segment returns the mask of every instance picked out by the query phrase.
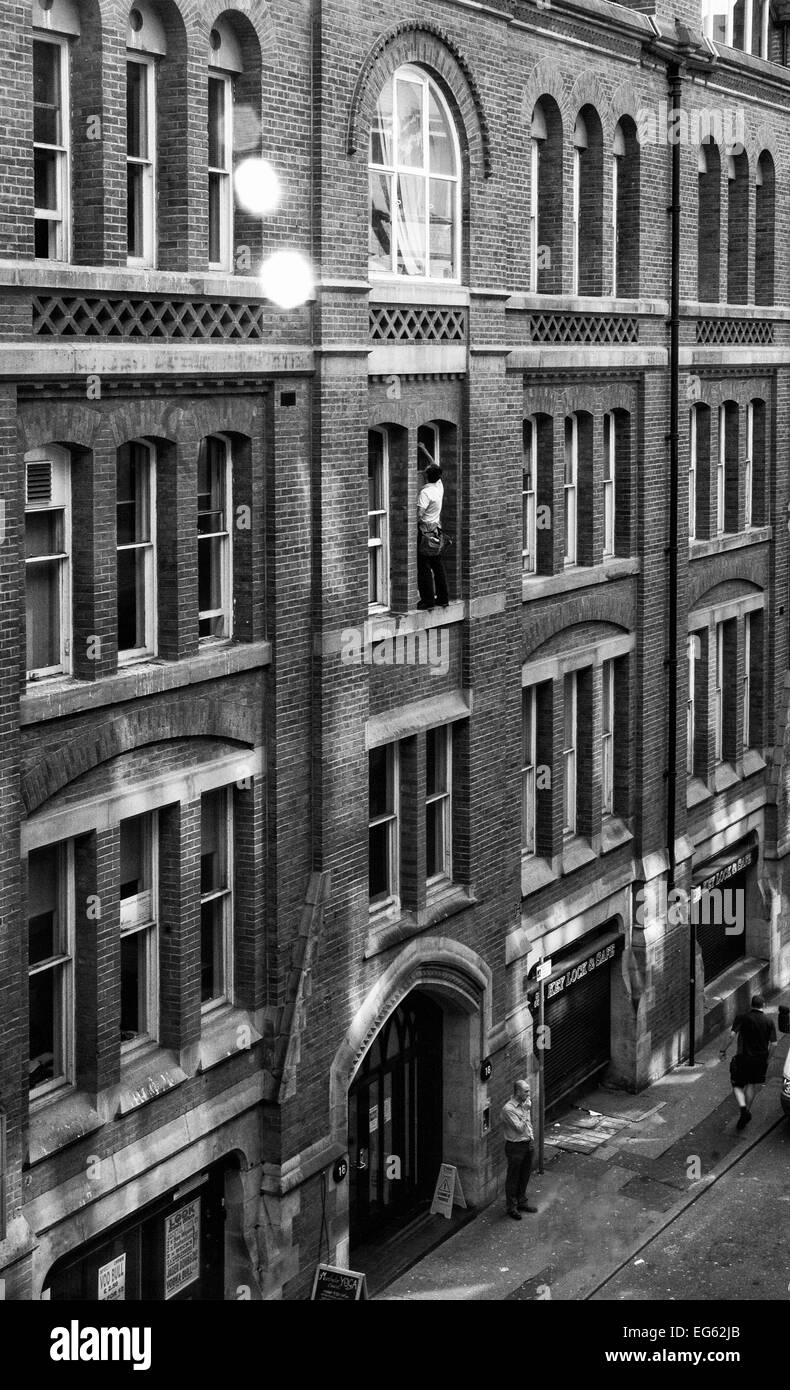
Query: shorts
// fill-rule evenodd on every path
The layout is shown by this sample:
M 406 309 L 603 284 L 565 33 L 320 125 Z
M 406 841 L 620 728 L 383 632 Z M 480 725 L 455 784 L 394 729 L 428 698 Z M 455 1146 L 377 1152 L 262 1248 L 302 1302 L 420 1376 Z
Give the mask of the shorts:
M 743 1087 L 748 1084 L 761 1084 L 765 1082 L 768 1062 L 768 1057 L 750 1057 L 737 1053 L 730 1061 L 730 1079 L 733 1086 Z

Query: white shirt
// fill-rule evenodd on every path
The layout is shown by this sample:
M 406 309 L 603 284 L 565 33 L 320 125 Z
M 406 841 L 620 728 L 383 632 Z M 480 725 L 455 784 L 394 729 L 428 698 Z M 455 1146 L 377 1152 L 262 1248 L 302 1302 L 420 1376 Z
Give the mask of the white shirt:
M 440 478 L 436 483 L 426 483 L 419 494 L 417 503 L 419 520 L 430 525 L 438 525 L 440 521 L 444 488 Z

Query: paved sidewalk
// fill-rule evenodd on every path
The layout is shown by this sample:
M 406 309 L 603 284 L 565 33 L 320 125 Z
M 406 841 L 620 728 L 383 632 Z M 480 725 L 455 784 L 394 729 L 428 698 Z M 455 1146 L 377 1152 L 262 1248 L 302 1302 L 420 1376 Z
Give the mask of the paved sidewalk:
M 780 1119 L 781 1070 L 789 1039 L 780 1035 L 765 1084 L 755 1102 L 752 1123 L 740 1134 L 735 1129 L 738 1112 L 729 1084 L 729 1060 L 736 1044 L 723 1062 L 718 1053 L 731 1034 L 729 1028 L 699 1051 L 695 1067 L 681 1066 L 637 1095 L 599 1089 L 583 1098 L 584 1110 L 573 1111 L 547 1126 L 544 1175 L 534 1174 L 529 1184 L 529 1198 L 540 1210 L 516 1223 L 506 1216 L 501 1195 L 455 1235 L 448 1239 L 377 1296 L 381 1300 L 578 1300 L 587 1297 L 625 1260 L 639 1258 L 639 1248 L 696 1198 Z M 777 1004 L 788 999 L 773 999 L 767 1011 L 775 1021 Z

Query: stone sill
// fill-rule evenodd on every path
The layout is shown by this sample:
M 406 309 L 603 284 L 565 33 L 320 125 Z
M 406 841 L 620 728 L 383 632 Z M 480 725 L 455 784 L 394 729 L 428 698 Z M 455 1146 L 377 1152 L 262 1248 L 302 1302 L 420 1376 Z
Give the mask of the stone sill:
M 771 525 L 750 528 L 742 532 L 703 539 L 695 539 L 689 542 L 689 560 L 692 561 L 751 545 L 760 544 L 770 541 L 773 533 Z
M 141 1053 L 135 1053 L 134 1059 L 125 1064 L 122 1057 L 121 1082 L 111 1090 L 110 1111 L 116 1118 L 127 1114 L 154 1100 L 187 1080 L 187 1072 L 180 1066 L 175 1052 L 163 1049 L 154 1042 Z
M 723 762 L 714 766 L 712 778 L 712 792 L 717 793 L 724 791 L 737 784 L 740 780 L 739 776 L 734 767 L 729 763 Z
M 522 856 L 521 869 L 521 895 L 524 899 L 556 880 L 559 876 L 549 860 L 534 856 Z
M 600 838 L 600 854 L 606 854 L 633 840 L 633 834 L 624 820 L 615 814 L 606 814 L 602 820 Z
M 756 749 L 747 749 L 734 767 L 731 763 L 721 763 L 714 767 L 710 786 L 695 776 L 687 781 L 687 809 L 691 809 L 717 794 L 727 791 L 744 780 L 766 770 L 768 765 L 762 754 Z
M 252 643 L 234 643 L 201 651 L 193 656 L 176 661 L 153 660 L 135 664 L 94 682 L 81 681 L 68 678 L 30 684 L 20 700 L 20 724 L 25 726 L 81 712 L 209 681 L 268 666 L 273 658 L 271 641 Z
M 421 630 L 445 626 L 462 622 L 466 616 L 466 603 L 462 600 L 453 600 L 446 608 L 438 607 L 428 610 L 411 610 L 401 613 L 391 610 L 384 612 L 370 612 L 364 623 L 363 640 L 364 645 L 415 633 Z
M 709 787 L 699 778 L 693 777 L 687 780 L 687 792 L 686 799 L 687 809 L 691 809 L 695 806 L 712 797 L 712 793 Z
M 597 856 L 589 841 L 580 836 L 576 835 L 569 838 L 563 843 L 560 866 L 560 872 L 563 877 L 581 867 L 594 861 Z
M 405 281 L 402 277 L 389 279 L 372 275 L 370 281 L 370 304 L 393 304 L 467 307 L 470 300 L 469 290 L 462 285 L 443 281 Z
M 526 574 L 522 575 L 522 602 L 527 602 L 560 593 L 638 575 L 641 571 L 641 562 L 638 557 L 607 560 L 593 566 L 573 566 L 555 575 L 538 575 Z
M 680 316 L 687 318 L 752 319 L 769 320 L 790 320 L 790 307 L 781 305 L 766 306 L 750 304 L 709 303 L 694 301 L 683 301 L 680 305 Z M 742 344 L 729 346 L 748 346 Z
M 407 940 L 429 928 L 476 905 L 478 900 L 464 885 L 450 884 L 432 891 L 424 907 L 417 913 L 406 910 L 390 909 L 371 919 L 363 958 L 368 959 Z
M 256 275 L 238 276 L 225 272 L 163 271 L 146 267 L 134 268 L 123 265 L 113 267 L 77 265 L 58 261 L 20 261 L 0 258 L 0 287 L 29 288 L 36 291 L 105 293 L 114 297 L 125 294 L 168 295 L 187 298 L 198 297 L 218 300 L 239 299 L 251 302 L 269 303 L 261 292 L 259 279 Z M 285 312 L 272 303 L 273 312 Z
M 665 299 L 630 298 L 618 298 L 611 296 L 575 296 L 564 294 L 542 294 L 530 292 L 512 292 L 505 306 L 507 311 L 539 313 L 556 313 L 580 315 L 598 314 L 607 315 L 646 316 L 668 317 L 670 304 Z
M 32 1166 L 46 1159 L 59 1150 L 64 1148 L 101 1128 L 104 1122 L 90 1095 L 69 1086 L 38 1102 L 32 1102 L 30 1110 L 28 1150 L 28 1163 Z
M 199 1053 L 198 1071 L 204 1072 L 242 1051 L 248 1051 L 256 1043 L 262 1040 L 262 1034 L 255 1025 L 251 1013 L 228 1005 L 217 1010 L 203 1014 Z

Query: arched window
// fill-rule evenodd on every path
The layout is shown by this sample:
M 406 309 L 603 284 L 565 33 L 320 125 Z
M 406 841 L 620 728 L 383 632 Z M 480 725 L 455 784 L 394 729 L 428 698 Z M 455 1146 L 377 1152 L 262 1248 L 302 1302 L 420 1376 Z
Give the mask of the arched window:
M 153 446 L 141 441 L 124 444 L 118 451 L 116 470 L 117 564 L 117 635 L 119 664 L 156 653 L 157 638 L 156 607 L 156 515 L 155 452 Z
M 739 450 L 738 443 L 739 421 L 739 407 L 735 401 L 727 401 L 719 409 L 719 431 L 716 488 L 716 535 L 737 533 L 739 529 L 738 504 L 739 476 Z
M 228 22 L 221 19 L 216 22 L 209 35 L 208 113 L 208 260 L 210 269 L 231 270 L 233 263 L 233 209 L 234 205 L 232 181 L 233 145 L 233 77 L 243 71 L 243 59 L 240 45 Z
M 612 291 L 616 297 L 637 297 L 639 292 L 640 182 L 640 152 L 635 123 L 629 118 L 622 118 L 615 130 L 612 157 Z
M 421 68 L 404 65 L 388 80 L 379 97 L 370 136 L 369 176 L 370 186 L 369 265 L 371 273 L 456 282 L 460 279 L 461 165 L 458 137 L 449 108 L 437 84 Z
M 33 95 L 34 227 L 34 253 L 37 258 L 62 261 L 71 259 L 71 164 L 72 136 L 70 63 L 69 40 L 81 34 L 78 7 L 70 0 L 59 0 L 46 6 L 36 0 L 33 6 L 33 40 L 32 47 Z
M 744 524 L 746 528 L 766 524 L 766 405 L 764 399 L 756 398 L 748 402 L 747 413 L 746 466 L 745 489 L 745 509 Z
M 700 145 L 698 163 L 698 295 L 700 302 L 718 303 L 720 296 L 720 231 L 721 167 L 718 149 L 711 140 L 707 139 Z
M 531 122 L 530 165 L 530 291 L 542 293 L 560 293 L 562 289 L 562 227 L 563 223 L 562 122 L 558 106 L 551 98 L 543 97 L 535 106 Z
M 199 448 L 197 470 L 198 533 L 197 544 L 198 566 L 198 622 L 199 640 L 228 639 L 232 634 L 233 600 L 233 566 L 231 518 L 233 514 L 232 493 L 232 452 L 230 440 L 223 435 L 213 435 L 202 440 Z
M 583 295 L 599 295 L 603 292 L 602 273 L 603 222 L 602 213 L 602 201 L 603 145 L 600 119 L 592 107 L 586 105 L 579 114 L 575 123 L 573 139 L 573 264 L 572 293 Z
M 631 551 L 631 419 L 629 413 L 621 408 L 605 413 L 603 420 L 603 559 L 630 555 Z
M 564 565 L 588 565 L 592 563 L 593 507 L 592 489 L 593 475 L 593 418 L 588 412 L 579 411 L 565 418 L 564 480 Z
M 760 156 L 757 167 L 756 176 L 755 259 L 755 303 L 762 305 L 774 304 L 775 240 L 775 183 L 773 158 L 765 150 Z
M 703 403 L 698 403 L 690 410 L 689 425 L 689 485 L 688 498 L 689 520 L 689 540 L 708 538 L 711 534 L 710 460 L 711 438 L 711 409 Z
M 25 457 L 26 494 L 25 507 L 25 594 L 27 674 L 34 679 L 69 671 L 71 643 L 71 486 L 69 453 L 62 448 L 52 446 L 31 451 Z
M 389 516 L 389 447 L 387 431 L 382 429 L 371 429 L 368 433 L 368 606 L 375 609 L 387 609 L 389 605 L 389 539 L 390 535 Z
M 737 154 L 730 152 L 727 159 L 728 183 L 727 295 L 727 302 L 732 303 L 745 303 L 747 299 L 749 211 L 749 193 L 748 160 L 744 150 Z

